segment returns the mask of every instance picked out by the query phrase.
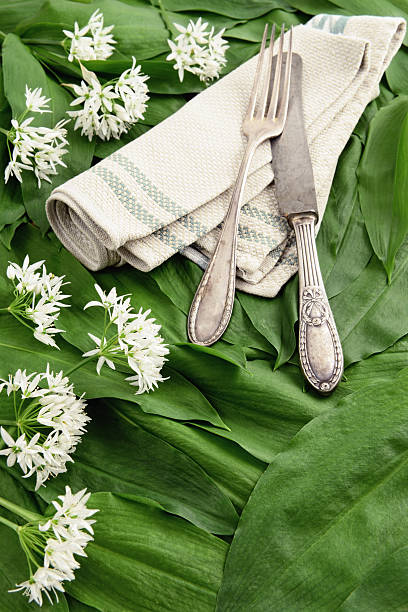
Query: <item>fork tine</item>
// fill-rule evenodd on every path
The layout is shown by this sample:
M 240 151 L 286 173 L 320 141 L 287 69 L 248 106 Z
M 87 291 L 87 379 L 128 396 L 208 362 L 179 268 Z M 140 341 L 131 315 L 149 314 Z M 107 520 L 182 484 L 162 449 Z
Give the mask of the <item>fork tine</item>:
M 279 111 L 280 118 L 285 122 L 287 114 L 289 98 L 291 72 L 292 62 L 293 30 L 293 25 L 290 30 L 289 37 L 289 42 L 288 51 L 286 57 L 286 61 L 284 81 L 283 90 Z
M 283 45 L 284 40 L 285 28 L 284 24 L 282 24 L 279 43 L 279 47 L 275 69 L 274 78 L 270 103 L 267 116 L 268 119 L 275 118 L 276 114 L 278 100 L 280 87 L 280 82 L 282 67 Z
M 273 59 L 273 50 L 275 35 L 275 24 L 273 24 L 270 38 L 269 49 L 269 55 L 268 66 L 265 77 L 263 83 L 262 91 L 259 102 L 259 106 L 256 115 L 256 119 L 261 119 L 264 117 L 270 86 L 271 74 Z
M 268 26 L 266 23 L 264 31 L 259 55 L 254 79 L 251 93 L 247 111 L 245 119 L 247 120 L 253 118 L 257 97 L 258 84 L 259 84 L 263 61 L 266 43 L 267 38 Z

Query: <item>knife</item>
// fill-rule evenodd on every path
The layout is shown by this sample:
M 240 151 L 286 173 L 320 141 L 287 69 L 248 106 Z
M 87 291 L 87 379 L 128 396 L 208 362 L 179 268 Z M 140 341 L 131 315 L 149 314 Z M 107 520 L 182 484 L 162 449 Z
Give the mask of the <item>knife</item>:
M 302 60 L 298 54 L 293 54 L 291 86 L 287 120 L 282 135 L 278 138 L 271 140 L 272 156 L 276 194 L 281 213 L 285 216 L 295 233 L 299 267 L 299 357 L 304 376 L 315 389 L 321 393 L 330 393 L 337 385 L 343 374 L 343 355 L 340 341 L 321 275 L 315 240 L 315 225 L 318 219 L 318 213 L 313 173 L 304 124 L 302 94 Z

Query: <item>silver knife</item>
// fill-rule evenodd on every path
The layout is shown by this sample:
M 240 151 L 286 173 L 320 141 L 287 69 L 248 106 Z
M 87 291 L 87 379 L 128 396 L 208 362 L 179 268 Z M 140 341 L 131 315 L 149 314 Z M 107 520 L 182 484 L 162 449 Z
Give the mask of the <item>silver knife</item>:
M 315 240 L 315 225 L 318 219 L 318 215 L 312 165 L 304 125 L 302 94 L 302 61 L 299 55 L 293 53 L 291 87 L 287 120 L 281 137 L 271 141 L 272 151 L 272 162 L 277 198 L 281 212 L 295 230 L 299 267 L 299 357 L 304 376 L 315 389 L 322 393 L 329 393 L 336 387 L 342 376 L 343 370 L 343 355 L 340 341 L 321 275 Z

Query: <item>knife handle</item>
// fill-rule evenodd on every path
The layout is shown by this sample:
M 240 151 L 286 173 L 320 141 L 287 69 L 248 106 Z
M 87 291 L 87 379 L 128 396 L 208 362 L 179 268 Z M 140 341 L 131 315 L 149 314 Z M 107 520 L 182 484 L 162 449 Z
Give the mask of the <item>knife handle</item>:
M 299 265 L 299 351 L 300 361 L 304 376 L 315 389 L 321 393 L 330 393 L 337 385 L 342 377 L 344 364 L 341 344 L 322 279 L 315 242 L 315 225 L 317 218 L 316 213 L 296 213 L 288 219 L 295 232 Z

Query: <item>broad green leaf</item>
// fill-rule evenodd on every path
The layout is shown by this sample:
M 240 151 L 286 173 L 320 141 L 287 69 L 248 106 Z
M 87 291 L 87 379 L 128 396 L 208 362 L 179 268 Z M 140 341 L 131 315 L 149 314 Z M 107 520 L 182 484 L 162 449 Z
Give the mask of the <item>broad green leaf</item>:
M 43 0 L 3 0 L 0 4 L 0 18 L 1 30 L 6 33 L 14 31 L 15 27 L 30 14 L 38 10 L 43 2 Z
M 376 383 L 379 385 L 384 381 L 397 376 L 404 368 L 408 367 L 408 338 L 404 337 L 398 341 L 388 349 L 380 353 L 371 356 L 352 365 L 346 369 L 344 386 L 350 390 L 355 391 L 367 385 Z
M 17 533 L 7 526 L 0 524 L 0 600 L 2 612 L 27 612 L 33 609 L 33 604 L 29 604 L 28 599 L 21 592 L 9 593 L 8 591 L 29 578 L 29 572 L 25 554 L 20 546 Z M 0 495 L 8 500 L 33 512 L 39 512 L 34 496 L 23 489 L 13 477 L 0 467 Z M 45 595 L 42 609 L 47 611 L 68 612 L 68 607 L 64 594 L 59 594 L 59 603 L 50 604 Z M 0 507 L 0 515 L 18 524 L 24 524 L 24 520 L 17 517 L 13 514 Z M 1 457 L 1 464 L 5 459 Z
M 296 347 L 296 340 L 294 328 L 298 315 L 297 297 L 298 291 L 298 284 L 297 277 L 290 280 L 282 289 L 278 296 L 272 299 L 265 298 L 249 294 L 242 292 L 238 293 L 238 299 L 240 303 L 256 329 L 276 348 L 278 355 L 274 367 L 277 368 L 288 361 L 291 357 Z
M 231 500 L 239 512 L 245 504 L 256 482 L 265 468 L 265 464 L 252 456 L 234 442 L 218 436 L 201 428 L 193 427 L 186 423 L 179 422 L 154 415 L 148 415 L 134 409 L 132 403 L 116 400 L 109 400 L 108 405 L 129 422 L 133 423 L 186 454 L 199 464 L 218 486 Z
M 115 0 L 100 0 L 96 3 L 87 4 L 65 0 L 47 0 L 36 14 L 21 23 L 16 32 L 27 41 L 53 41 L 57 44 L 61 43 L 65 37 L 63 29 L 73 31 L 76 20 L 81 28 L 85 26 L 93 12 L 98 8 L 104 14 L 104 26 L 115 25 L 112 34 L 117 43 L 115 49 L 129 58 L 133 55 L 139 60 L 148 58 L 164 52 L 168 49 L 167 41 L 168 33 L 157 9 L 148 3 L 131 6 Z
M 298 15 L 297 13 L 289 12 L 279 9 L 275 9 L 266 15 L 264 15 L 260 18 L 250 20 L 244 24 L 236 26 L 226 31 L 225 36 L 228 38 L 235 38 L 252 42 L 261 42 L 266 22 L 267 23 L 275 24 L 280 28 L 284 23 L 286 28 L 290 28 L 290 26 L 295 26 L 304 22 L 305 18 Z
M 349 14 L 346 9 L 342 9 L 334 4 L 334 1 L 328 0 L 291 0 L 291 6 L 298 10 L 309 15 L 326 14 L 334 14 L 338 15 L 345 14 Z
M 234 18 L 238 19 L 249 19 L 261 16 L 273 9 L 278 8 L 286 10 L 290 10 L 290 6 L 286 2 L 277 0 L 270 0 L 268 3 L 263 0 L 253 0 L 249 3 L 244 0 L 234 0 L 233 3 L 227 0 L 166 0 L 162 3 L 168 11 L 209 11 Z
M 397 256 L 392 282 L 388 284 L 381 262 L 374 256 L 368 265 L 351 285 L 331 300 L 331 304 L 342 343 L 346 365 L 356 362 L 373 354 L 383 351 L 408 333 L 408 306 L 405 298 L 408 290 L 408 240 L 406 239 Z
M 356 171 L 362 152 L 362 144 L 356 136 L 352 136 L 339 160 L 331 188 L 329 199 L 317 238 L 318 255 L 327 294 L 329 298 L 341 292 L 354 281 L 367 265 L 373 253 L 361 212 L 357 189 L 358 185 Z
M 408 547 L 404 546 L 392 552 L 378 563 L 368 574 L 367 576 L 356 589 L 352 591 L 348 597 L 338 609 L 341 612 L 371 612 L 374 610 L 377 612 L 387 612 L 407 609 L 408 601 L 407 586 L 404 578 L 408 569 Z
M 50 99 L 50 113 L 37 114 L 32 125 L 52 127 L 60 120 L 65 117 L 65 113 L 69 106 L 72 97 L 66 91 L 47 76 L 40 64 L 32 55 L 27 47 L 13 34 L 9 34 L 2 46 L 5 94 L 12 109 L 13 117 L 18 117 L 25 107 L 25 99 L 24 95 L 26 83 L 31 88 L 41 87 L 44 95 Z M 50 184 L 43 180 L 39 189 L 33 172 L 25 171 L 23 175 L 22 191 L 25 207 L 32 220 L 43 230 L 47 228 L 48 224 L 45 212 L 45 201 L 53 188 L 86 169 L 90 166 L 93 154 L 94 144 L 80 136 L 79 132 L 74 131 L 72 121 L 67 127 L 68 131 L 67 138 L 69 142 L 68 153 L 64 156 L 63 160 L 67 167 L 58 167 L 58 174 Z
M 358 610 L 397 609 L 385 606 L 384 589 L 377 588 L 374 595 L 364 588 L 373 569 L 388 561 L 398 548 L 405 546 L 408 523 L 406 500 L 408 492 L 408 407 L 406 401 L 408 374 L 395 382 L 367 387 L 341 401 L 334 411 L 329 411 L 306 426 L 273 461 L 259 481 L 244 511 L 228 556 L 218 603 L 218 611 L 264 611 L 266 601 L 268 609 L 288 612 L 302 610 L 329 612 L 339 609 L 356 593 L 359 598 Z M 408 602 L 408 585 L 398 582 L 397 601 Z M 381 606 L 370 606 L 377 596 Z
M 280 452 L 285 445 L 307 422 L 335 405 L 341 397 L 349 392 L 340 385 L 330 397 L 321 397 L 312 392 L 303 393 L 303 376 L 297 366 L 286 365 L 274 372 L 271 361 L 257 360 L 249 362 L 246 370 L 224 363 L 221 369 L 214 359 L 204 355 L 196 355 L 182 347 L 176 347 L 172 353 L 172 365 L 181 372 L 201 391 L 214 407 L 230 431 L 205 427 L 211 431 L 237 443 L 254 456 L 261 460 L 269 463 L 277 452 Z
M 120 498 L 110 493 L 95 493 L 88 502 L 89 507 L 98 508 L 95 526 L 95 542 L 90 543 L 87 548 L 88 558 L 83 560 L 74 581 L 67 585 L 67 591 L 80 601 L 101 611 L 118 612 L 137 609 L 142 612 L 152 610 L 188 612 L 193 608 L 205 612 L 214 611 L 216 595 L 221 581 L 223 566 L 228 545 L 223 541 L 189 524 L 182 519 L 171 516 L 156 508 Z
M 386 71 L 386 76 L 389 86 L 394 94 L 403 94 L 408 95 L 408 51 L 402 47 L 391 61 L 391 63 Z
M 146 497 L 158 503 L 160 507 L 170 513 L 179 515 L 209 532 L 223 534 L 233 534 L 236 525 L 237 515 L 230 501 L 200 467 L 190 457 L 167 442 L 146 431 L 133 420 L 134 406 L 129 411 L 130 419 L 118 408 L 98 402 L 95 406 L 92 402 L 88 414 L 93 418 L 74 456 L 75 463 L 69 465 L 67 473 L 47 483 L 47 487 L 40 490 L 39 494 L 48 501 L 52 500 L 63 485 L 69 485 L 72 490 L 79 490 L 92 484 L 92 491 L 111 491 L 131 498 Z
M 86 605 L 71 596 L 67 595 L 66 594 L 66 599 L 68 604 L 69 610 L 69 612 L 95 612 L 96 608 L 89 606 Z
M 402 95 L 380 110 L 371 122 L 367 143 L 358 171 L 359 181 L 359 192 L 362 210 L 366 225 L 373 249 L 377 256 L 383 263 L 389 279 L 391 281 L 396 254 L 408 230 L 408 207 L 404 205 L 405 198 L 400 189 L 395 190 L 395 185 L 399 186 L 399 181 L 404 182 L 406 148 L 407 128 L 403 122 L 408 112 L 408 97 Z M 398 155 L 401 156 L 397 177 L 396 168 Z

